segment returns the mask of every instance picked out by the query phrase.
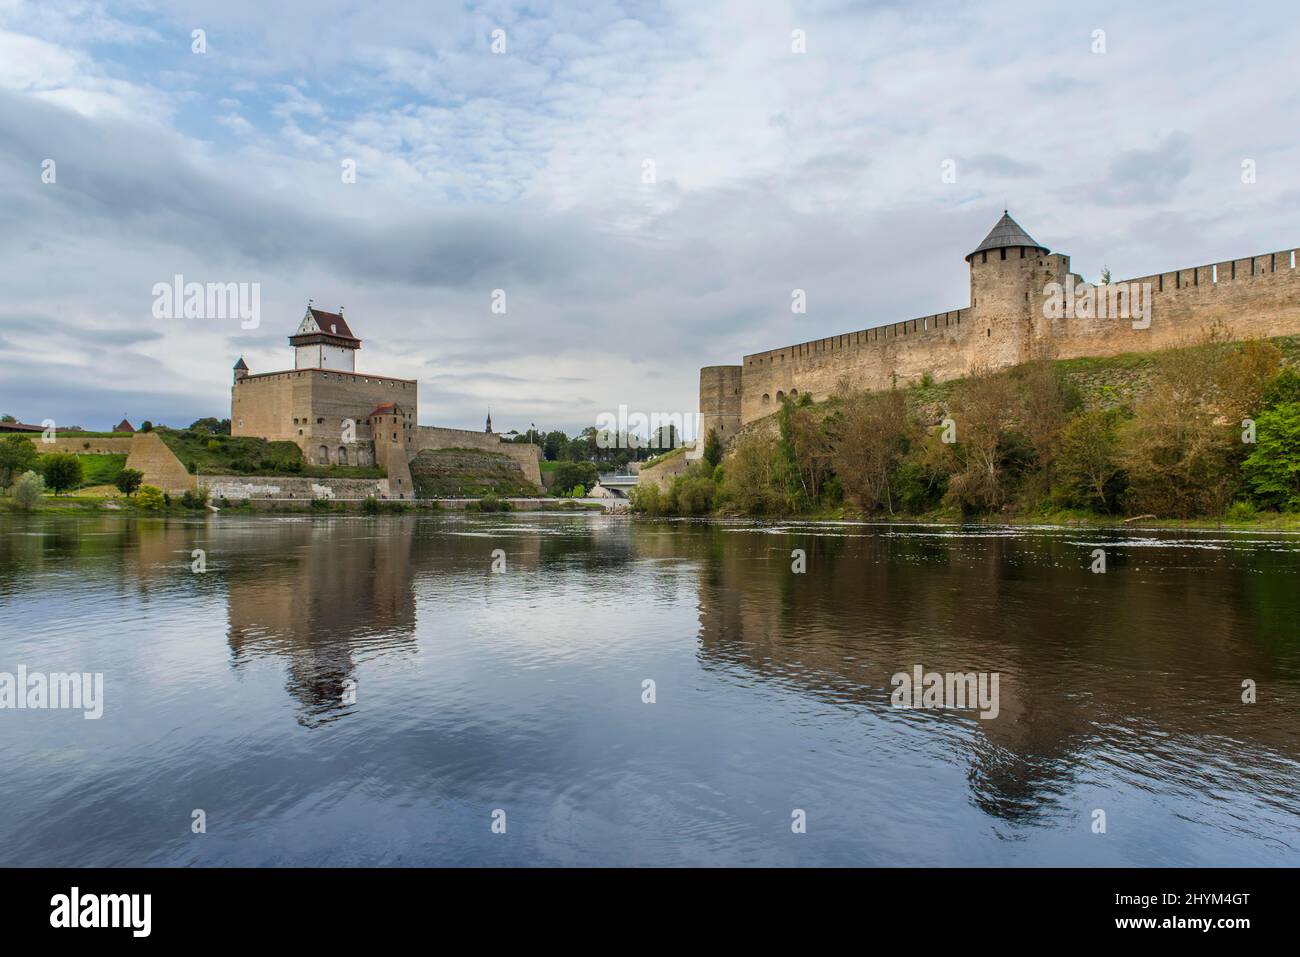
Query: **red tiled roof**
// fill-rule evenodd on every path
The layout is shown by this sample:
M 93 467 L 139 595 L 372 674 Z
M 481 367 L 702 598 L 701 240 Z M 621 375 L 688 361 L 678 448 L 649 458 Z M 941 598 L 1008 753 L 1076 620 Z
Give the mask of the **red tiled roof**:
M 129 432 L 133 433 L 135 430 L 133 426 L 125 418 L 112 430 L 115 432 Z
M 313 318 L 319 327 L 322 333 L 348 339 L 357 339 L 346 322 L 342 314 L 337 314 L 311 308 L 309 310 Z
M 368 417 L 373 417 L 379 415 L 396 415 L 400 414 L 400 408 L 394 403 L 389 402 L 380 404 L 373 409 Z

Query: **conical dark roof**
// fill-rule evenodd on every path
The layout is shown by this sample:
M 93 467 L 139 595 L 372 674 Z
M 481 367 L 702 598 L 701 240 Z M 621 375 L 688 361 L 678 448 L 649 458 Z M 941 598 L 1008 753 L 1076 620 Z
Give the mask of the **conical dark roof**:
M 1039 249 L 1046 254 L 1048 249 L 1038 243 L 1004 210 L 1004 214 L 979 246 L 965 258 L 969 262 L 974 255 L 988 250 L 1011 247 L 1026 247 Z
M 236 370 L 246 370 L 249 368 L 245 362 L 243 357 L 241 356 L 233 368 Z

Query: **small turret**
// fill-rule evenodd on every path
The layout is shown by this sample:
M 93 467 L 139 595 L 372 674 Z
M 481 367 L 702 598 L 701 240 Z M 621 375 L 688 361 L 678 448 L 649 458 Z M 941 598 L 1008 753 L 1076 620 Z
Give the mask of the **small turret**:
M 249 369 L 242 355 L 233 368 L 235 382 L 246 378 L 249 374 Z

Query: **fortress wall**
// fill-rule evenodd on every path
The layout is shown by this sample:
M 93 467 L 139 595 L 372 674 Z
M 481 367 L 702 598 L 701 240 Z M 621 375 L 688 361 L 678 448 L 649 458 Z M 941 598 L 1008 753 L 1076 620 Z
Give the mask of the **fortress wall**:
M 328 370 L 312 370 L 309 374 L 310 388 L 310 406 L 301 413 L 308 420 L 297 427 L 304 430 L 303 436 L 294 436 L 312 462 L 318 461 L 321 445 L 329 450 L 331 462 L 337 463 L 338 448 L 347 447 L 349 462 L 356 463 L 356 444 L 367 444 L 373 441 L 376 461 L 382 465 L 381 444 L 391 444 L 392 423 L 385 421 L 382 436 L 372 436 L 370 426 L 366 421 L 371 411 L 380 404 L 394 403 L 402 409 L 404 427 L 400 436 L 403 446 L 411 445 L 418 409 L 418 385 L 416 381 Z M 351 419 L 355 429 L 355 443 L 344 443 L 344 421 Z M 389 470 L 396 491 L 396 474 Z
M 418 426 L 412 448 L 412 456 L 425 448 L 430 450 L 454 448 L 478 449 L 506 455 L 518 464 L 526 480 L 540 487 L 543 483 L 540 468 L 539 448 L 534 444 L 503 442 L 498 434 L 457 429 L 426 426 Z
M 123 467 L 137 470 L 143 473 L 143 484 L 155 486 L 169 493 L 183 492 L 195 487 L 195 477 L 189 473 L 184 465 L 156 433 L 137 433 L 130 440 L 130 451 Z
M 540 468 L 540 455 L 538 447 L 534 444 L 502 443 L 496 451 L 502 451 L 517 462 L 526 480 L 542 489 L 543 483 Z
M 1057 359 L 1152 351 L 1192 344 L 1211 323 L 1221 322 L 1239 339 L 1300 334 L 1300 250 L 1286 250 L 1115 282 L 1151 284 L 1151 328 L 1134 330 L 1131 319 L 1075 318 L 1047 319 L 1043 313 L 1045 285 L 1065 281 L 1070 274 L 1070 258 L 1060 254 L 1021 257 L 1011 250 L 1007 259 L 979 257 L 971 263 L 971 307 L 744 356 L 741 372 L 740 423 L 748 423 L 779 410 L 781 396 L 810 392 L 819 401 L 835 393 L 840 377 L 848 376 L 856 387 L 877 390 L 912 383 L 928 372 L 937 382 L 965 376 L 977 365 L 1001 368 L 1031 359 L 1040 344 L 1050 344 Z M 701 371 L 700 411 L 723 408 L 718 392 L 722 374 L 711 371 L 735 367 L 709 367 Z
M 375 406 L 388 402 L 396 403 L 407 413 L 413 429 L 418 405 L 418 384 L 412 380 L 327 370 L 294 370 L 250 376 L 234 382 L 232 389 L 232 435 L 259 437 L 296 442 L 311 462 L 317 462 L 319 446 L 325 445 L 335 457 L 342 442 L 342 422 L 350 418 L 355 422 L 357 443 L 371 442 L 370 429 L 365 420 Z
M 1219 320 L 1239 339 L 1279 336 L 1300 333 L 1300 251 L 1283 251 L 1120 281 L 1124 283 L 1150 284 L 1152 301 L 1150 329 L 1134 329 L 1129 319 L 1078 319 L 1040 320 L 1041 333 L 1053 343 L 1058 357 L 1102 356 L 1172 348 L 1196 342 L 1204 329 Z
M 292 419 L 307 416 L 309 412 L 310 380 L 304 372 L 277 372 L 248 377 L 235 381 L 232 387 L 231 422 L 231 436 L 262 437 L 272 441 L 281 440 L 300 441 Z
M 230 476 L 202 476 L 197 481 L 208 488 L 212 503 L 219 506 L 223 500 L 293 499 L 307 501 L 314 499 L 363 499 L 371 496 L 382 499 L 389 497 L 389 482 L 382 479 L 319 479 L 294 477 Z
M 483 449 L 489 451 L 501 451 L 500 446 L 504 444 L 496 433 L 490 433 L 459 429 L 425 426 L 418 426 L 413 450 L 454 448 Z
M 959 309 L 745 356 L 741 370 L 741 422 L 747 423 L 779 409 L 779 396 L 810 392 L 819 401 L 835 393 L 840 378 L 846 375 L 863 389 L 888 389 L 896 375 L 900 385 L 919 379 L 928 372 L 937 380 L 964 374 L 971 335 L 971 310 Z

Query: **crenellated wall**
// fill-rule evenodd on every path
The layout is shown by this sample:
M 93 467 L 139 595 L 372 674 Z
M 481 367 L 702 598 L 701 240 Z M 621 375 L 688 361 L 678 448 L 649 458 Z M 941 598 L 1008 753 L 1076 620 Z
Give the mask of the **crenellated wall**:
M 968 307 L 747 355 L 740 366 L 714 366 L 701 369 L 699 408 L 708 421 L 727 422 L 737 407 L 741 426 L 778 410 L 782 397 L 811 394 L 816 401 L 831 397 L 843 379 L 858 389 L 876 390 L 910 384 L 929 374 L 936 382 L 962 377 L 978 367 L 1001 368 L 1023 362 L 1047 349 L 1058 359 L 1166 349 L 1192 343 L 1210 324 L 1221 323 L 1239 339 L 1300 333 L 1300 272 L 1295 249 L 1116 282 L 1150 284 L 1150 326 L 1136 329 L 1129 318 L 1049 318 L 1043 309 L 1050 283 L 1066 284 L 1072 277 L 1069 257 L 1026 246 L 975 253 L 970 258 L 970 303 Z M 738 396 L 726 394 L 738 380 Z

